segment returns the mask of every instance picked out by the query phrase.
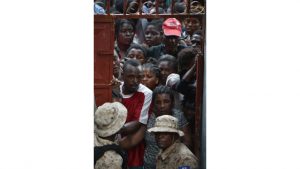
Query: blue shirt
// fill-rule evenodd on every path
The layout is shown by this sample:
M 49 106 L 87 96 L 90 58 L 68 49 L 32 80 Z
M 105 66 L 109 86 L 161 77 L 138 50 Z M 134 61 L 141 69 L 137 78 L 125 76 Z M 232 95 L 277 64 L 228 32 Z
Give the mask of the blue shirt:
M 103 14 L 101 15 L 106 14 L 105 11 L 102 6 L 101 6 L 96 3 L 94 5 L 94 14 Z

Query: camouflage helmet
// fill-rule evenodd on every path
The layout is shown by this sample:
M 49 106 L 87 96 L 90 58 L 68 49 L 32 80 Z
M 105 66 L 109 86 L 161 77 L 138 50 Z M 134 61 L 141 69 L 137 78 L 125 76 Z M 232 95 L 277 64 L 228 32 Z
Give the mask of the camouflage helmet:
M 184 136 L 184 133 L 180 130 L 178 128 L 178 119 L 172 116 L 168 115 L 163 115 L 161 116 L 157 117 L 155 121 L 154 127 L 153 127 L 149 129 L 148 128 L 148 132 L 152 133 L 161 132 L 167 132 L 178 133 L 180 137 L 181 136 Z
M 95 133 L 99 135 L 101 137 L 107 137 L 112 135 L 116 133 L 122 128 L 125 123 L 127 116 L 127 111 L 126 107 L 122 104 L 118 102 L 115 102 L 111 103 L 105 103 L 97 108 L 94 119 L 95 121 Z

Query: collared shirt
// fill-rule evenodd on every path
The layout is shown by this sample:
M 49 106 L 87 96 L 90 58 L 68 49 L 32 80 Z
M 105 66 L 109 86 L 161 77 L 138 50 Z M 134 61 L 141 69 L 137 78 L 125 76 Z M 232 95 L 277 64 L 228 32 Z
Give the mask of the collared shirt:
M 156 169 L 196 169 L 198 166 L 198 160 L 192 152 L 182 143 L 178 140 L 173 144 L 165 150 L 163 151 L 161 150 L 157 157 Z
M 95 167 L 95 169 L 122 169 L 122 165 L 123 161 L 122 157 L 117 153 L 114 151 L 109 151 L 111 150 L 107 151 L 106 151 L 103 156 L 99 159 L 97 161 Z M 109 140 L 103 139 L 96 135 L 95 133 L 94 138 L 94 142 L 95 146 L 102 146 L 112 144 L 116 144 L 116 143 Z
M 144 164 L 144 168 L 147 169 L 155 169 L 156 159 L 156 157 L 159 151 L 159 147 L 157 145 L 154 135 L 149 133 L 150 132 L 146 131 L 145 136 L 146 148 L 145 146 Z M 182 111 L 175 109 L 173 109 L 172 112 L 172 116 L 176 117 L 178 119 L 178 123 L 179 129 L 181 129 L 186 126 L 188 125 L 188 123 Z M 156 117 L 154 112 L 152 112 L 149 117 L 148 121 L 147 126 L 148 129 L 154 127 Z

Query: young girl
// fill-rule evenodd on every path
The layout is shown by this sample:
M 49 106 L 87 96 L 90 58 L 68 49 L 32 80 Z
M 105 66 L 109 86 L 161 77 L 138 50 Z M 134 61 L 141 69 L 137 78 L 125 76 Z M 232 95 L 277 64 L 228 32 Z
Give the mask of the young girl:
M 159 83 L 160 69 L 155 65 L 151 63 L 147 63 L 143 65 L 143 72 L 144 76 L 142 80 L 142 84 L 143 84 L 149 88 L 149 89 L 153 91 L 155 88 Z

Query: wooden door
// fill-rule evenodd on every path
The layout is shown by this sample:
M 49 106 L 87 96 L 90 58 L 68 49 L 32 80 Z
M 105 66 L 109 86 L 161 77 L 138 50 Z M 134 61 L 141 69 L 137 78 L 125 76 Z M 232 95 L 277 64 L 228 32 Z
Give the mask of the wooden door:
M 112 16 L 102 15 L 95 15 L 94 18 L 94 90 L 96 106 L 99 106 L 106 102 L 110 102 L 112 99 L 112 89 L 109 84 L 112 78 L 113 61 L 114 41 L 114 24 Z

